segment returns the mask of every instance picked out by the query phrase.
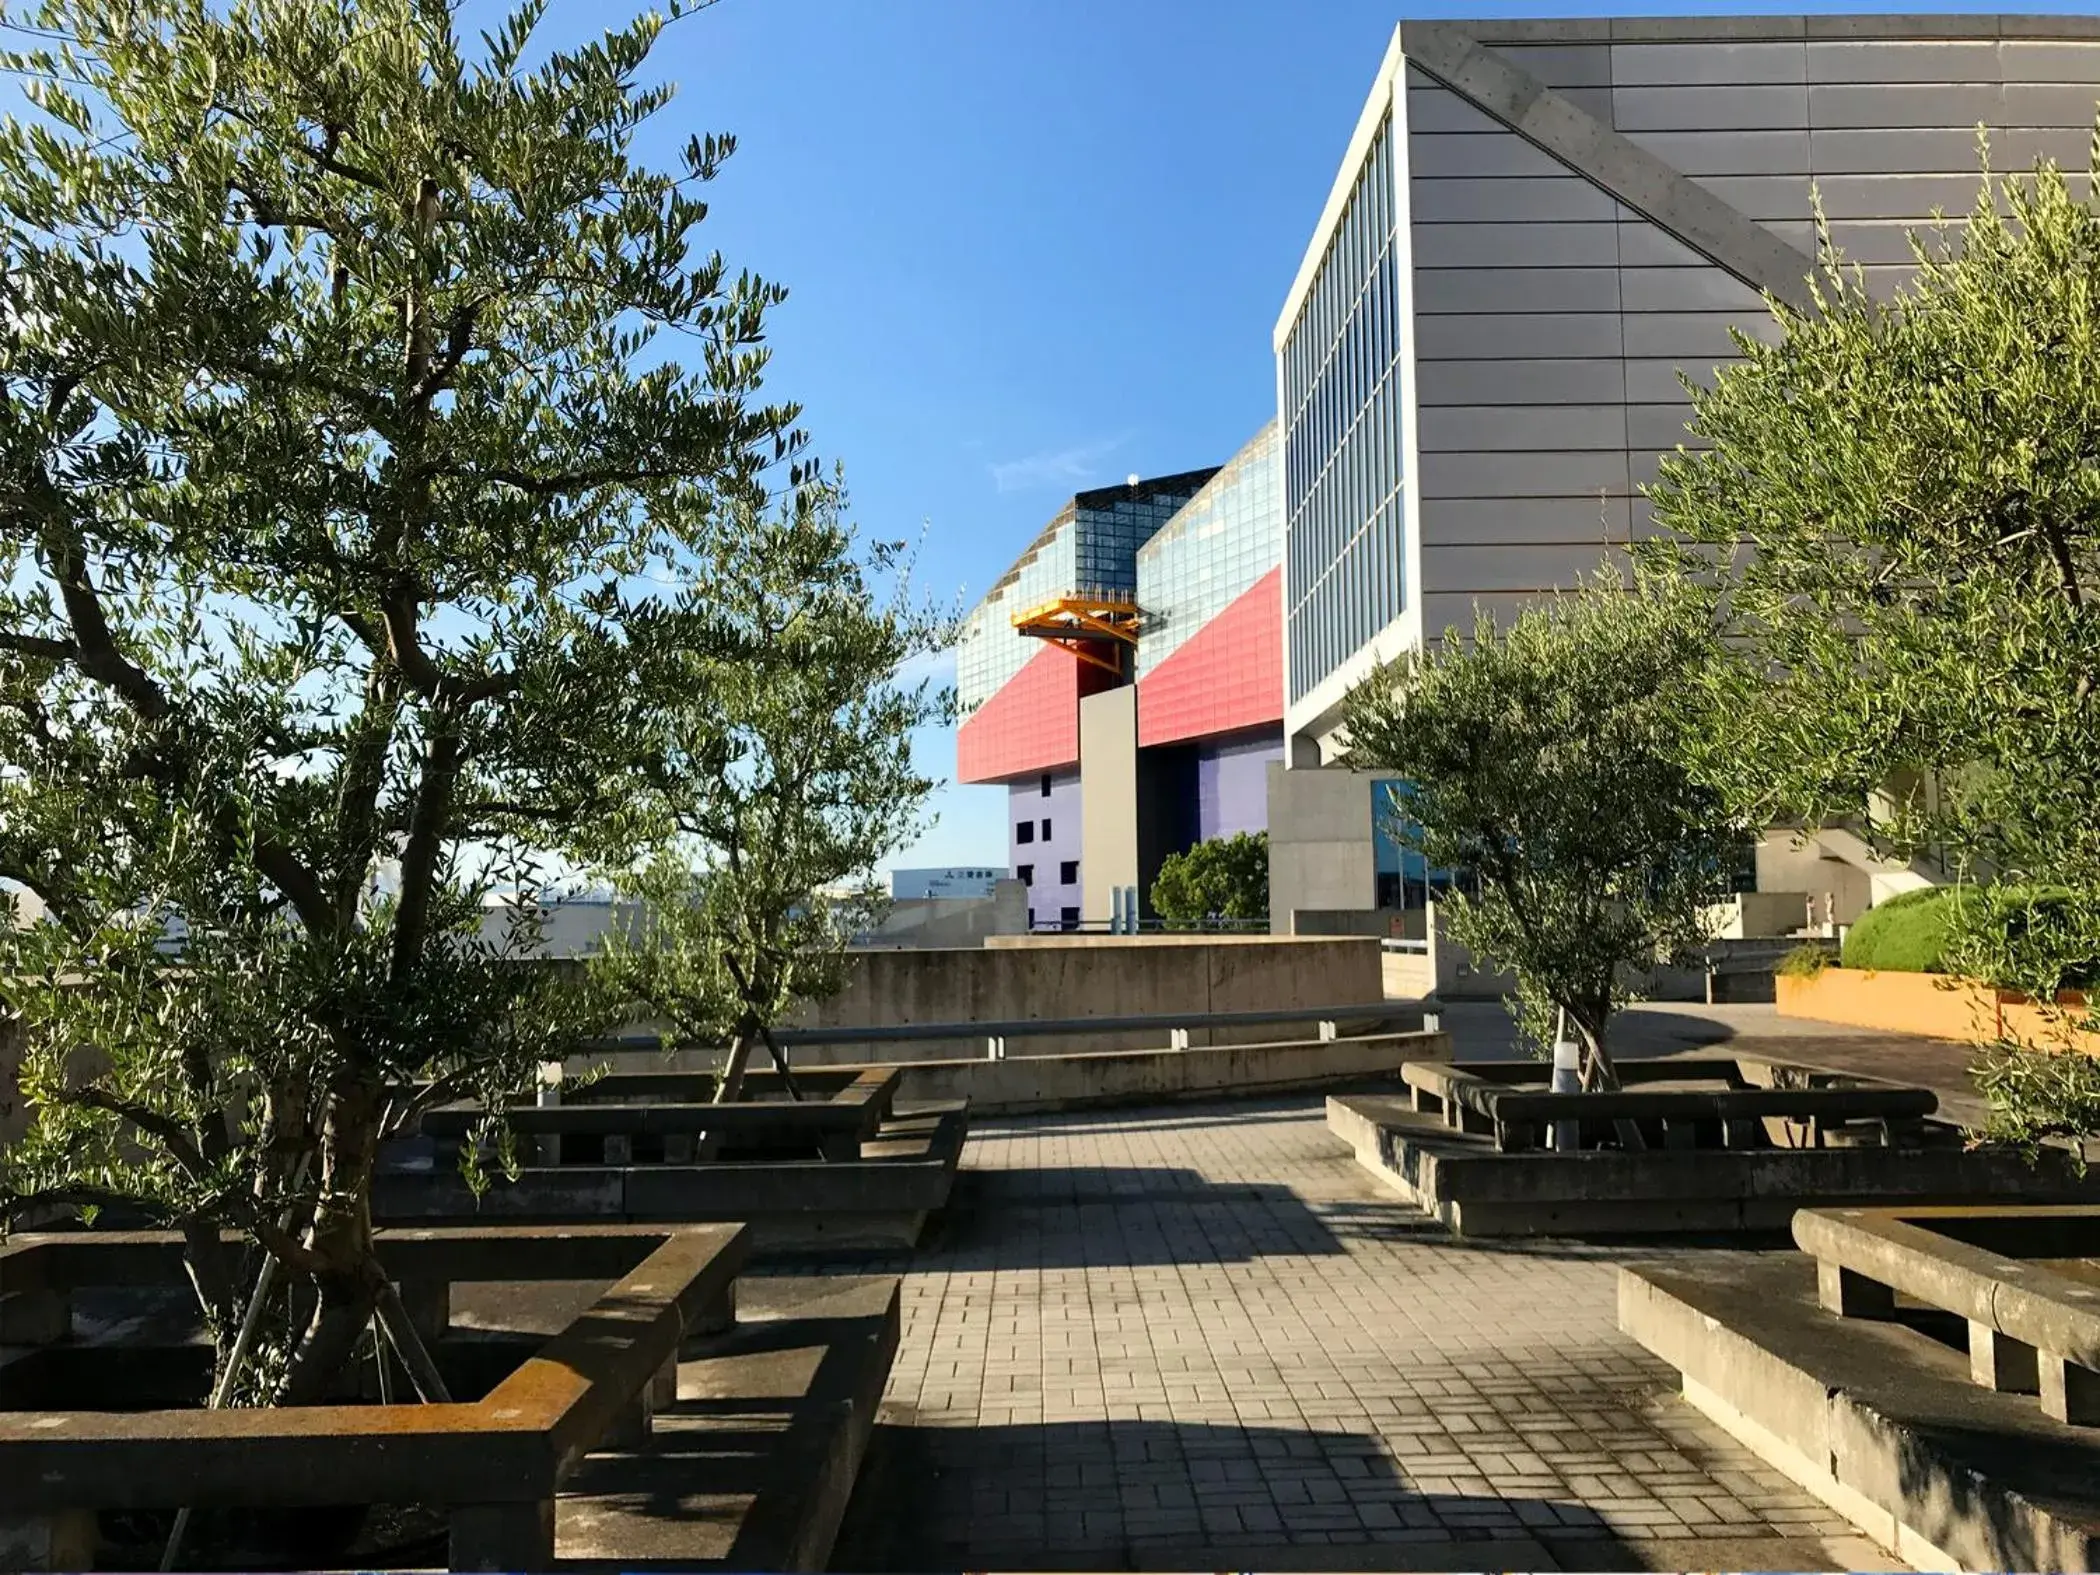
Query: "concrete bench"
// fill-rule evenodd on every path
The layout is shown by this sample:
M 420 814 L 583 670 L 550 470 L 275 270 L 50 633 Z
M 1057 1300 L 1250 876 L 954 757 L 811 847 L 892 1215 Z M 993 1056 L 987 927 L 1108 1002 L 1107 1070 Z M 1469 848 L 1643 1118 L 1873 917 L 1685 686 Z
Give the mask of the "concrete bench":
M 2092 1267 L 2100 1252 L 2100 1207 L 2077 1205 L 1816 1210 L 1797 1213 L 1792 1226 L 1796 1244 L 1816 1261 L 1819 1303 L 1828 1311 L 1847 1318 L 1890 1319 L 1899 1293 L 1966 1320 L 1971 1377 L 1977 1384 L 1999 1392 L 2037 1395 L 2043 1412 L 2057 1422 L 2100 1427 L 2100 1281 Z
M 650 1140 L 643 1148 L 658 1148 L 665 1163 L 692 1163 L 702 1152 L 705 1138 L 738 1153 L 755 1154 L 816 1150 L 827 1161 L 853 1160 L 890 1114 L 900 1074 L 888 1069 L 863 1072 L 826 1097 L 751 1099 L 722 1103 L 679 1101 L 660 1086 L 699 1082 L 688 1075 L 610 1077 L 563 1094 L 562 1104 L 513 1106 L 503 1111 L 504 1123 L 519 1135 L 540 1139 L 540 1162 L 556 1165 L 576 1151 L 562 1140 L 579 1137 L 600 1138 L 604 1163 L 638 1163 L 638 1139 Z M 486 1111 L 463 1103 L 426 1112 L 420 1121 L 423 1133 L 439 1139 L 462 1140 L 486 1122 Z
M 469 1403 L 125 1411 L 37 1409 L 0 1411 L 0 1550 L 11 1563 L 80 1568 L 91 1555 L 97 1510 L 413 1503 L 442 1506 L 449 1520 L 449 1568 L 539 1570 L 553 1567 L 556 1497 L 586 1455 L 605 1445 L 631 1447 L 649 1432 L 654 1411 L 675 1397 L 680 1350 L 691 1335 L 721 1325 L 749 1247 L 741 1224 L 691 1228 L 441 1229 L 382 1233 L 381 1256 L 428 1318 L 448 1324 L 451 1286 L 462 1281 L 612 1280 L 612 1284 L 480 1400 Z M 173 1233 L 73 1233 L 15 1238 L 0 1248 L 0 1274 L 14 1338 L 34 1331 L 57 1343 L 71 1335 L 70 1296 L 89 1287 L 180 1285 L 182 1239 Z
M 750 1222 L 761 1248 L 909 1247 L 915 1244 L 928 1217 L 946 1206 L 967 1134 L 967 1104 L 955 1101 L 895 1107 L 851 1159 L 776 1157 L 722 1163 L 526 1164 L 512 1180 L 495 1174 L 478 1196 L 445 1157 L 441 1142 L 426 1138 L 384 1150 L 373 1193 L 374 1218 L 397 1224 L 493 1219 L 516 1223 L 615 1220 L 635 1222 L 730 1220 Z
M 1886 1147 L 1916 1143 L 1924 1120 L 1937 1110 L 1937 1097 L 1927 1090 L 1760 1061 L 1718 1057 L 1685 1057 L 1617 1063 L 1622 1087 L 1614 1092 L 1552 1093 L 1547 1069 L 1540 1063 L 1409 1063 L 1401 1069 L 1415 1110 L 1441 1115 L 1446 1125 L 1463 1132 L 1491 1133 L 1503 1153 L 1538 1149 L 1544 1129 L 1553 1124 L 1591 1129 L 1628 1123 L 1659 1124 L 1665 1149 L 1769 1147 L 1772 1122 L 1804 1127 L 1801 1146 L 1822 1147 L 1833 1129 L 1849 1123 L 1874 1122 Z M 1716 1085 L 1660 1089 L 1641 1085 L 1664 1083 Z

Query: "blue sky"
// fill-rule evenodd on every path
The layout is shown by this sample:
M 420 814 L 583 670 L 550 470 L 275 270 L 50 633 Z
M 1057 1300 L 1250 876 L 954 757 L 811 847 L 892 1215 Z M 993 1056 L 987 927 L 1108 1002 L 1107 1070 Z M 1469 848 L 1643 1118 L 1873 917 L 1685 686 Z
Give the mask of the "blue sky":
M 1394 23 L 1403 15 L 1564 15 L 1657 10 L 1640 6 L 1412 6 L 1345 0 L 724 0 L 669 32 L 656 64 L 681 90 L 649 135 L 665 159 L 692 132 L 732 130 L 741 147 L 712 189 L 711 243 L 792 292 L 774 318 L 772 392 L 802 401 L 817 447 L 845 464 L 859 522 L 871 536 L 923 538 L 919 583 L 940 598 L 974 602 L 1074 489 L 1221 462 L 1273 412 L 1271 329 Z M 896 864 L 1003 862 L 1003 790 L 947 787 L 937 796 L 938 825 Z M 1885 6 L 1851 4 L 1659 8 L 1667 12 L 1986 9 L 1916 0 Z M 569 35 L 630 9 L 555 0 L 549 33 Z M 953 735 L 918 739 L 922 764 L 945 779 L 954 769 Z M 2092 10 L 2032 0 L 2021 11 Z

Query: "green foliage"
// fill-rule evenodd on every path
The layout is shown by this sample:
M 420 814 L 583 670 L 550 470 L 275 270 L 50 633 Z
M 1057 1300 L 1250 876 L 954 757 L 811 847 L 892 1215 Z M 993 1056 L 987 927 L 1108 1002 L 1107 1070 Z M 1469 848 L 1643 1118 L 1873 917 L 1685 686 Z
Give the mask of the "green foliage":
M 1535 1045 L 1551 1045 L 1557 1012 L 1564 1009 L 1586 1049 L 1586 1086 L 1611 1081 L 1607 1026 L 1640 969 L 1684 958 L 1710 940 L 1708 906 L 1724 897 L 1744 826 L 1726 814 L 1717 794 L 1694 780 L 1680 759 L 1682 737 L 1692 726 L 1713 650 L 1696 600 L 1606 573 L 1582 591 L 1522 612 L 1505 631 L 1483 613 L 1469 643 L 1456 632 L 1357 686 L 1348 704 L 1349 765 L 1396 775 L 1407 782 L 1392 820 L 1396 836 L 1435 867 L 1470 870 L 1478 892 L 1454 891 L 1445 909 L 1454 938 L 1477 955 L 1516 973 L 1520 1019 Z
M 1831 965 L 1832 959 L 1828 948 L 1810 943 L 1794 947 L 1780 958 L 1774 970 L 1778 976 L 1796 978 L 1815 978 Z
M 1712 670 L 1718 702 L 1698 746 L 1700 772 L 1754 820 L 1854 825 L 1897 855 L 1937 852 L 1974 877 L 2100 892 L 2100 624 L 2091 601 L 2100 573 L 2100 471 L 2091 462 L 2091 434 L 2100 427 L 2100 214 L 2046 164 L 2030 177 L 1986 180 L 1967 229 L 1915 242 L 1919 274 L 1903 295 L 1878 301 L 1827 247 L 1813 313 L 1776 305 L 1777 343 L 1740 342 L 1745 360 L 1693 395 L 1692 428 L 1708 446 L 1667 458 L 1652 493 L 1656 522 L 1682 539 L 1646 549 L 1693 581 L 1720 562 L 1728 595 L 1715 605 L 1720 627 L 1745 659 Z
M 1951 926 L 1959 919 L 1962 887 L 1948 886 L 1904 892 L 1874 905 L 1850 928 L 1843 943 L 1843 967 L 1888 972 L 1943 973 Z
M 1267 832 L 1242 833 L 1212 839 L 1164 859 L 1149 895 L 1153 908 L 1171 929 L 1197 929 L 1223 921 L 1257 922 L 1268 918 L 1269 868 Z
M 642 748 L 643 790 L 625 807 L 653 861 L 611 873 L 642 911 L 634 936 L 617 936 L 599 965 L 612 990 L 641 1002 L 676 1042 L 741 1041 L 771 1028 L 798 1003 L 836 990 L 851 934 L 872 926 L 883 898 L 870 883 L 875 864 L 918 834 L 933 782 L 913 766 L 909 735 L 952 715 L 949 691 L 904 680 L 899 671 L 950 643 L 952 621 L 909 605 L 904 584 L 889 601 L 879 600 L 873 577 L 901 566 L 896 546 L 879 543 L 863 562 L 840 515 L 845 499 L 835 488 L 809 488 L 775 519 L 747 517 L 718 543 L 707 575 L 710 595 L 652 615 L 657 656 L 630 725 Z
M 1 126 L 0 564 L 0 875 L 37 896 L 49 919 L 0 936 L 0 994 L 23 1021 L 34 1128 L 0 1173 L 0 1220 L 27 1208 L 118 1206 L 190 1232 L 192 1270 L 217 1326 L 230 1325 L 238 1294 L 216 1231 L 236 1225 L 320 1294 L 282 1392 L 313 1393 L 348 1353 L 383 1281 L 372 1252 L 369 1192 L 377 1148 L 431 1103 L 471 1095 L 498 1102 L 594 1022 L 603 1004 L 483 938 L 484 898 L 595 857 L 637 790 L 636 718 L 689 698 L 666 640 L 699 638 L 723 530 L 737 528 L 802 447 L 792 408 L 759 404 L 764 315 L 782 293 L 695 247 L 699 193 L 732 142 L 695 137 L 675 173 L 637 163 L 633 138 L 670 94 L 640 80 L 664 21 L 647 16 L 526 72 L 518 65 L 544 4 L 528 2 L 470 54 L 447 6 L 404 0 L 49 0 L 9 10 L 15 36 L 50 41 L 6 58 L 38 112 Z
M 2100 1130 L 2100 1061 L 2079 1053 L 2046 1053 L 2007 1044 L 1990 1047 L 1972 1072 L 1991 1109 L 1987 1135 L 2033 1151 L 2048 1139 L 2081 1139 Z M 2075 1142 L 2069 1146 L 2083 1162 L 2083 1145 Z

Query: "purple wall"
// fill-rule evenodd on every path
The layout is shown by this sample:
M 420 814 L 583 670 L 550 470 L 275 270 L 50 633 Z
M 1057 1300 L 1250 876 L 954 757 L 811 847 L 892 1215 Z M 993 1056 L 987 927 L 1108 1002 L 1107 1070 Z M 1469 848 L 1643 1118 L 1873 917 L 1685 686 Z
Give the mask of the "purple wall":
M 1056 925 L 1064 908 L 1081 908 L 1081 881 L 1062 882 L 1062 864 L 1072 861 L 1076 877 L 1081 845 L 1081 778 L 1077 771 L 1047 773 L 1050 792 L 1046 797 L 1042 791 L 1044 776 L 1033 776 L 1010 782 L 1008 824 L 1009 868 L 1018 877 L 1024 865 L 1033 872 L 1027 896 L 1033 925 Z M 1025 822 L 1033 827 L 1033 841 L 1019 842 L 1018 827 Z M 1051 836 L 1046 840 L 1042 834 L 1042 821 L 1051 822 Z
M 1261 730 L 1200 742 L 1197 759 L 1197 837 L 1204 840 L 1266 830 L 1268 764 L 1283 757 L 1281 728 Z

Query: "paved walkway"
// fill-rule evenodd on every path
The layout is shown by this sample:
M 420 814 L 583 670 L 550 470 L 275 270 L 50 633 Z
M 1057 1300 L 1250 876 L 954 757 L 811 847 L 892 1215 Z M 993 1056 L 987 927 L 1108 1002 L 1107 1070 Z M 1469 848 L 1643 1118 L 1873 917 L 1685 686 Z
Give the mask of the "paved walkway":
M 833 1566 L 842 1569 L 1616 1569 L 1901 1568 L 1674 1396 L 1674 1375 L 1615 1330 L 1613 1263 L 1596 1248 L 1458 1245 L 1373 1181 L 1327 1133 L 1318 1100 L 989 1121 L 974 1133 L 946 1238 L 906 1263 L 905 1327 L 882 1418 Z

